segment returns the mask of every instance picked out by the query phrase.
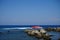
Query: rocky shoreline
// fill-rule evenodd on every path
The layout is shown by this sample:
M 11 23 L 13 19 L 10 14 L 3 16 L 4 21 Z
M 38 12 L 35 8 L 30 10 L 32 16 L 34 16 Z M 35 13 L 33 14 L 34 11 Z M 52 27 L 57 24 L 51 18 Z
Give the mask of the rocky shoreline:
M 60 27 L 53 28 L 49 27 L 43 30 L 37 29 L 25 29 L 24 31 L 28 36 L 37 38 L 37 40 L 43 39 L 44 40 L 51 40 L 51 37 L 54 36 L 47 33 L 47 32 L 51 31 L 56 32 L 60 32 Z M 7 34 L 12 33 L 10 32 L 19 31 L 17 30 L 12 30 L 10 31 L 4 32 L 0 32 L 0 35 Z M 57 39 L 60 40 L 60 37 Z
M 60 32 L 60 27 L 53 28 L 49 27 L 44 30 L 49 31 L 51 31 Z
M 47 33 L 49 31 L 51 31 L 60 32 L 60 27 L 54 28 L 49 27 L 49 28 L 43 30 L 46 31 L 45 33 L 41 33 L 44 31 L 41 32 L 41 30 L 36 30 L 28 29 L 23 32 L 27 33 L 27 35 L 32 36 L 38 39 L 39 40 L 41 39 L 46 40 L 51 40 L 51 36 L 54 36 Z M 60 38 L 57 39 L 60 40 Z
M 49 37 L 53 36 L 46 33 L 41 33 L 40 30 L 25 30 L 24 32 L 28 34 L 26 35 L 32 36 L 38 39 L 38 40 L 41 39 L 47 40 L 51 40 L 51 38 Z

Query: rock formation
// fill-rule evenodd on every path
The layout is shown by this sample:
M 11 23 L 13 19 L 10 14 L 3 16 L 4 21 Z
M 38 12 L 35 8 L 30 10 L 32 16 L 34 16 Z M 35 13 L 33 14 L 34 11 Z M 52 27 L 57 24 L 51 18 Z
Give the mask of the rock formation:
M 50 39 L 51 36 L 44 31 L 40 30 L 25 30 L 25 31 L 28 35 L 36 37 L 38 39 L 42 39 L 43 38 L 45 40 L 50 40 L 51 38 Z

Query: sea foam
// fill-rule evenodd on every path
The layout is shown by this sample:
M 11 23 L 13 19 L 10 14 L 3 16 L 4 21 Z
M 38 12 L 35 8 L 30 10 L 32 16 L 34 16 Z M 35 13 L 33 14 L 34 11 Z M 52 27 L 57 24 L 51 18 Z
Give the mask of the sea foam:
M 16 27 L 14 28 L 2 28 L 3 30 L 7 30 L 18 29 L 33 29 L 30 27 Z

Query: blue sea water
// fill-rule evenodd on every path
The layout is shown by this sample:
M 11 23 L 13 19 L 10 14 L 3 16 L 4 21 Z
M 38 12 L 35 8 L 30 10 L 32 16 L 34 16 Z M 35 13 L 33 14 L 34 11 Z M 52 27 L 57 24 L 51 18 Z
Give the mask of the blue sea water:
M 0 25 L 0 32 L 3 32 L 1 33 L 3 34 L 0 33 L 0 40 L 37 40 L 37 38 L 28 36 L 24 31 L 26 29 L 22 29 L 10 30 L 6 30 L 3 28 L 14 28 L 19 27 L 17 28 L 26 27 L 31 27 L 35 25 Z M 58 40 L 59 37 L 60 39 L 60 32 L 47 32 L 50 34 L 55 35 L 51 37 L 52 39 L 53 40 Z M 53 27 L 51 28 L 56 27 L 60 27 L 60 25 L 38 25 L 41 26 L 44 28 Z

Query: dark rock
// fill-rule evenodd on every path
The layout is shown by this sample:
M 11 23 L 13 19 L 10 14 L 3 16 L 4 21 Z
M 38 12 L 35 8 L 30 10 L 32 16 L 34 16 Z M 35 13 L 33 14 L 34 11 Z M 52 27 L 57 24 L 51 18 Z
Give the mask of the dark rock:
M 57 39 L 60 40 L 60 38 Z
M 42 37 L 42 35 L 37 33 L 35 33 L 35 37 L 38 39 L 41 39 Z

